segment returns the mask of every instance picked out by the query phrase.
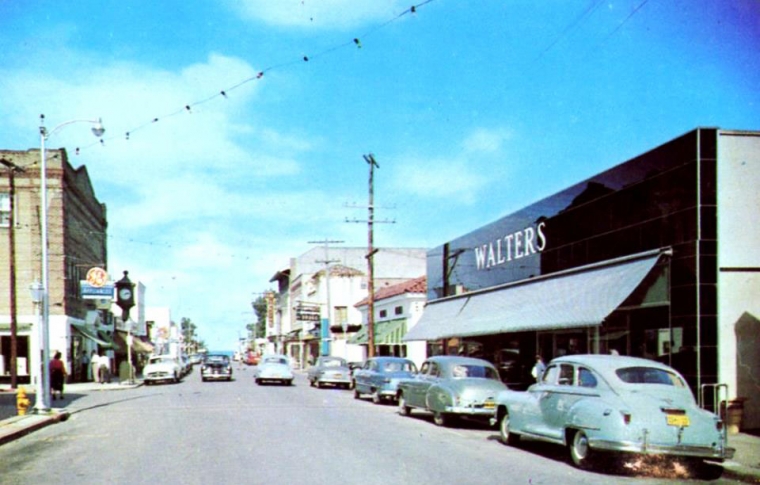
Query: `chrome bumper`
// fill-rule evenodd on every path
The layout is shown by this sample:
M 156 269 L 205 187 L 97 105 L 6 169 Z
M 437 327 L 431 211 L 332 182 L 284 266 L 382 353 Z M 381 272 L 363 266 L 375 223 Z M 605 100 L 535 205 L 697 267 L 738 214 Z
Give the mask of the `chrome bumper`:
M 720 446 L 715 447 L 684 445 L 673 445 L 652 443 L 625 441 L 614 441 L 594 439 L 589 441 L 589 445 L 594 449 L 619 452 L 626 452 L 649 455 L 659 455 L 680 456 L 719 460 L 730 459 L 734 456 L 735 450 L 734 448 Z

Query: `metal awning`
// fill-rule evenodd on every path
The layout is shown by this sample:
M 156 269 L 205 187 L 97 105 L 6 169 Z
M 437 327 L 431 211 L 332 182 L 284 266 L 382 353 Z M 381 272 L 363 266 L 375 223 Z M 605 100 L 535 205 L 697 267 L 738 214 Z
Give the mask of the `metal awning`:
M 653 268 L 663 252 L 653 251 L 625 258 L 622 258 L 506 285 L 431 302 L 426 307 L 420 320 L 404 337 L 403 341 L 424 340 L 435 340 L 453 337 L 463 337 L 535 330 L 545 330 L 597 326 L 631 294 Z
M 406 332 L 406 328 L 407 318 L 389 320 L 375 323 L 375 333 L 374 337 L 375 345 L 391 345 L 402 344 L 402 338 Z M 353 344 L 364 345 L 368 345 L 368 334 L 367 327 L 365 324 L 358 333 L 349 339 L 349 343 Z
M 109 348 L 112 347 L 112 342 L 108 340 L 103 338 L 99 335 L 97 330 L 89 326 L 80 324 L 72 323 L 72 327 L 80 334 L 85 337 L 95 342 L 100 346 Z

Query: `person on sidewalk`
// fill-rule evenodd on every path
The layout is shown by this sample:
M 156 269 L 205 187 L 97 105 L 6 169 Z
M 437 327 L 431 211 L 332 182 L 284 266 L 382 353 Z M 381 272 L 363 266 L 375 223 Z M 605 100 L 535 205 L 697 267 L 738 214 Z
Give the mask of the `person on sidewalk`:
M 97 351 L 93 350 L 91 355 L 90 362 L 92 376 L 94 383 L 100 383 L 100 357 Z
M 67 373 L 59 351 L 56 351 L 54 357 L 50 362 L 49 369 L 50 369 L 51 385 L 52 399 L 56 400 L 56 392 L 58 392 L 58 398 L 63 399 L 64 384 Z

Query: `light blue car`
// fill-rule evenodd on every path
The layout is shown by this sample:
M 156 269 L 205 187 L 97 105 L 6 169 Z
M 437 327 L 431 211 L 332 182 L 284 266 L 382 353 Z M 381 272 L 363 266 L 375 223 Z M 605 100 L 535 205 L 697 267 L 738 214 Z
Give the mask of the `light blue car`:
M 274 354 L 263 356 L 260 360 L 254 371 L 254 379 L 256 383 L 260 385 L 266 382 L 276 382 L 287 385 L 292 385 L 294 376 L 289 359 L 286 355 Z
M 409 359 L 398 357 L 374 357 L 367 360 L 362 367 L 354 372 L 353 378 L 354 398 L 358 399 L 364 394 L 371 395 L 373 403 L 378 404 L 384 400 L 395 401 L 397 394 L 398 384 L 401 379 L 407 379 L 413 377 L 417 372 L 416 365 Z
M 435 425 L 446 426 L 459 417 L 477 418 L 487 421 L 495 416 L 495 399 L 498 394 L 508 388 L 500 380 L 498 371 L 490 362 L 475 358 L 452 356 L 437 356 L 426 359 L 419 372 L 415 377 L 399 381 L 397 396 L 400 414 L 408 416 L 414 408 L 432 412 Z
M 497 413 L 494 421 L 498 422 L 502 441 L 515 446 L 523 436 L 567 447 L 572 462 L 579 468 L 591 468 L 594 457 L 603 451 L 639 455 L 658 455 L 684 457 L 701 467 L 703 459 L 722 461 L 733 456 L 734 450 L 727 446 L 725 426 L 718 416 L 698 406 L 684 378 L 671 367 L 652 360 L 614 355 L 571 355 L 552 360 L 537 383 L 529 387 L 527 391 L 504 391 L 497 396 Z

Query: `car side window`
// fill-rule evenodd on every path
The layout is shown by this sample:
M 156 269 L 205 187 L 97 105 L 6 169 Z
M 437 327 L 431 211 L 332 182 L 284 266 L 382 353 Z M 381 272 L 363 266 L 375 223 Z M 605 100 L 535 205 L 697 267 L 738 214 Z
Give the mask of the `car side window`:
M 431 363 L 429 375 L 433 377 L 439 377 L 440 375 L 440 370 L 439 366 L 435 363 Z
M 550 365 L 546 370 L 543 375 L 541 382 L 544 384 L 550 385 L 555 384 L 559 373 L 559 368 L 555 365 Z
M 598 382 L 596 378 L 590 370 L 582 367 L 580 367 L 578 373 L 578 385 L 582 387 L 593 388 L 597 387 Z
M 430 369 L 430 363 L 428 362 L 424 362 L 422 366 L 419 374 L 422 375 L 427 375 Z
M 560 364 L 558 385 L 573 385 L 574 381 L 574 366 L 567 364 Z

